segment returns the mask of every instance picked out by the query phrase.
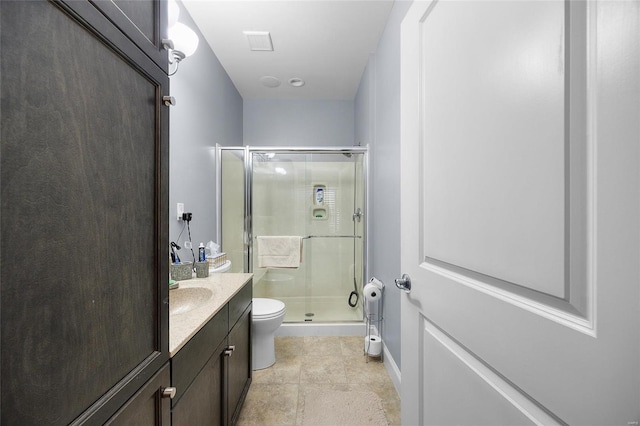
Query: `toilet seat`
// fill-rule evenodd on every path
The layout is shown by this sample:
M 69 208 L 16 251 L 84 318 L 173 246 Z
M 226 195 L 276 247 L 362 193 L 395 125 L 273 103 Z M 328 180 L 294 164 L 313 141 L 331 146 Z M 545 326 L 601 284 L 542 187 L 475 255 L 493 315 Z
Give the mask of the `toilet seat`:
M 275 299 L 259 298 L 253 298 L 252 311 L 252 316 L 254 320 L 263 320 L 275 318 L 283 315 L 285 311 L 285 304 L 281 301 Z

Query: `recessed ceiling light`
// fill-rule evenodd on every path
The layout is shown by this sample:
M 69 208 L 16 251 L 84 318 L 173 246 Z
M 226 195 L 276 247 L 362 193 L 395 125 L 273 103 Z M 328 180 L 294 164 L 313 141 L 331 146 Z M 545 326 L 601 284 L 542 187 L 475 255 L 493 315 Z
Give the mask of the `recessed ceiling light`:
M 248 40 L 249 44 L 250 50 L 255 51 L 274 51 L 273 46 L 270 34 L 270 32 L 266 31 L 243 31 Z
M 261 82 L 263 86 L 270 88 L 275 88 L 281 85 L 281 81 L 277 78 L 273 76 L 264 76 L 260 78 L 260 82 Z
M 289 84 L 294 87 L 301 87 L 305 85 L 305 81 L 303 79 L 299 78 L 292 78 L 288 80 Z

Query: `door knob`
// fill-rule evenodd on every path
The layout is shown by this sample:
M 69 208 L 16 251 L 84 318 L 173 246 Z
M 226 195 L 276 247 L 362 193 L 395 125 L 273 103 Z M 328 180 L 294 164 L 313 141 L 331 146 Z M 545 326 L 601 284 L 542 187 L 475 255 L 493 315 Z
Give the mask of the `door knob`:
M 411 291 L 411 282 L 410 278 L 407 274 L 403 274 L 401 278 L 397 279 L 395 279 L 395 283 L 396 287 L 408 293 Z

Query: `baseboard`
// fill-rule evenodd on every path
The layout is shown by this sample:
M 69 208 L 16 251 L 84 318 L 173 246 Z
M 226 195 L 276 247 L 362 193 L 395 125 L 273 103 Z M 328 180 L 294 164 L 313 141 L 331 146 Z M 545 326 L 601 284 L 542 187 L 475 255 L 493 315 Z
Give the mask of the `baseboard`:
M 401 373 L 396 363 L 383 340 L 384 365 L 393 383 L 398 395 L 401 395 Z

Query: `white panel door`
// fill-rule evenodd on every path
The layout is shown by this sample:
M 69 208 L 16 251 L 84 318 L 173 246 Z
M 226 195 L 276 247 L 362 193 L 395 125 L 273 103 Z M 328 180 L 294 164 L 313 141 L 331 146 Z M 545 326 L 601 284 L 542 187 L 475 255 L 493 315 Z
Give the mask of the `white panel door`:
M 640 1 L 414 1 L 402 25 L 402 270 L 412 278 L 412 289 L 402 297 L 402 424 L 508 425 L 523 424 L 638 425 L 640 411 Z

